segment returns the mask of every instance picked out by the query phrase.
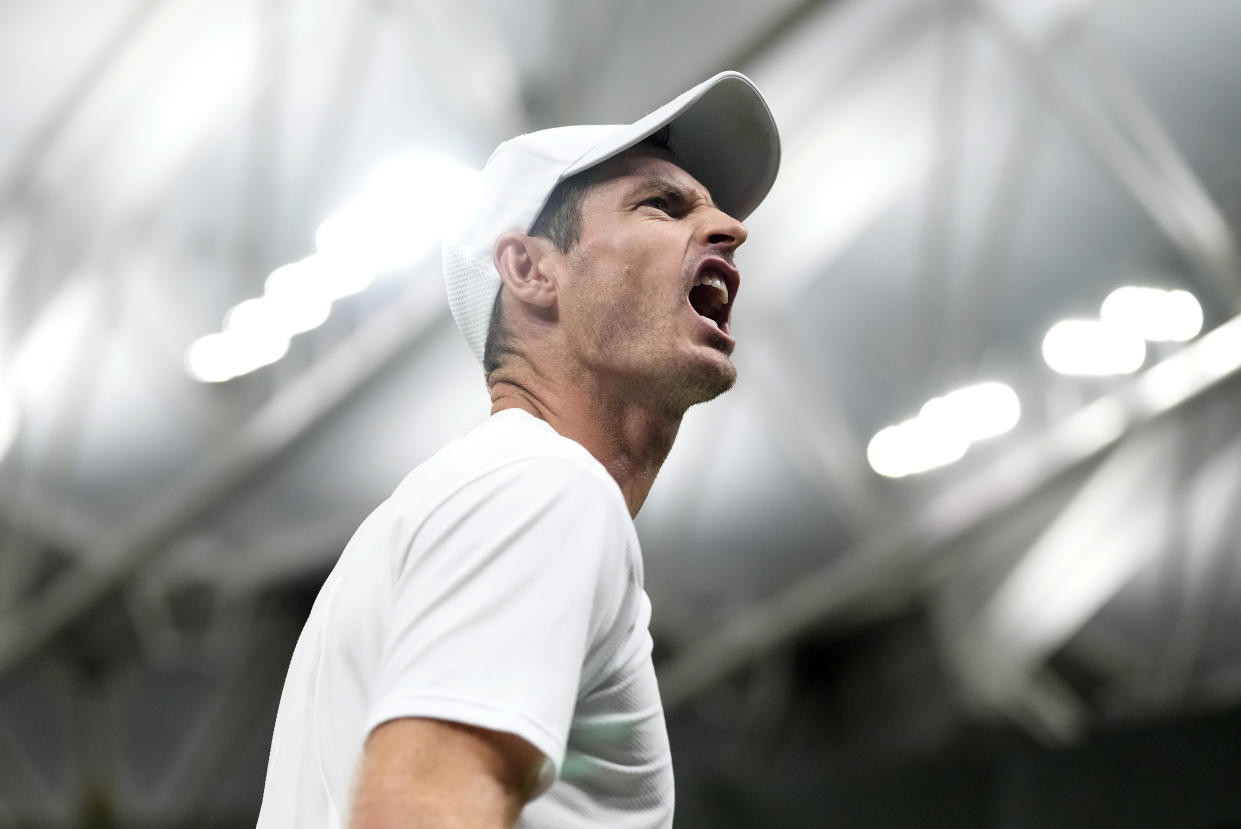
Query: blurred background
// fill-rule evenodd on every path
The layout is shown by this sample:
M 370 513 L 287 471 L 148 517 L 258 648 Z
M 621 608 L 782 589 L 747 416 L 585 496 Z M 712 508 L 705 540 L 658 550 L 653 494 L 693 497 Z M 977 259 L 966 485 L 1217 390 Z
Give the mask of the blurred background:
M 356 525 L 413 466 L 489 411 L 481 373 L 447 315 L 435 230 L 499 139 L 547 125 L 631 120 L 720 69 L 743 70 L 765 91 L 784 136 L 783 169 L 741 252 L 736 390 L 692 412 L 638 522 L 678 781 L 678 827 L 1241 827 L 1241 319 L 1241 3 L 1218 0 L 369 0 L 6 0 L 0 4 L 0 827 L 253 826 L 286 659 L 318 587 Z

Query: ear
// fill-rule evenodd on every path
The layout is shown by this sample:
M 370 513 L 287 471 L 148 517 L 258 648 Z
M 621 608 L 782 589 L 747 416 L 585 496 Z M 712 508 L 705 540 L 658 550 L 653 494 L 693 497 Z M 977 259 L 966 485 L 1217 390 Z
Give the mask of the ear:
M 495 246 L 494 263 L 506 291 L 525 303 L 542 308 L 552 308 L 556 301 L 556 283 L 551 274 L 549 266 L 553 257 L 553 247 L 550 240 L 530 236 L 514 231 L 503 233 L 498 239 Z

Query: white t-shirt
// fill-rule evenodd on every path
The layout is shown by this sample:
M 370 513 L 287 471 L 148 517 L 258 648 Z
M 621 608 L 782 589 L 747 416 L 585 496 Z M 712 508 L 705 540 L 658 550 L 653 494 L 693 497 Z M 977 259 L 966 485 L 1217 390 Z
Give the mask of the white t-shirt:
M 393 718 L 418 716 L 449 720 L 520 735 L 546 758 L 537 796 L 522 812 L 518 827 L 669 827 L 672 821 L 673 781 L 667 734 L 651 659 L 650 614 L 636 532 L 617 484 L 585 449 L 522 410 L 510 409 L 494 415 L 414 470 L 357 530 L 317 598 L 292 657 L 275 726 L 258 829 L 345 827 L 364 741 L 374 727 Z

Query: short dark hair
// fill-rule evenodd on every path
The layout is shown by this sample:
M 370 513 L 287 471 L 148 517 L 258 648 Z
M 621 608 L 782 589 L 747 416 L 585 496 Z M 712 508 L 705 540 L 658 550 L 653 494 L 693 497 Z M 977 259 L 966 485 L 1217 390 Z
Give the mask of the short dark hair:
M 530 229 L 529 235 L 550 239 L 563 254 L 569 252 L 580 239 L 582 219 L 582 206 L 587 193 L 600 177 L 600 164 L 560 181 L 553 189 Z M 501 304 L 502 285 L 493 303 L 484 349 L 483 364 L 486 379 L 499 367 L 504 354 L 515 353 L 515 348 L 504 320 Z M 665 126 L 639 143 L 652 145 L 668 150 L 669 127 Z

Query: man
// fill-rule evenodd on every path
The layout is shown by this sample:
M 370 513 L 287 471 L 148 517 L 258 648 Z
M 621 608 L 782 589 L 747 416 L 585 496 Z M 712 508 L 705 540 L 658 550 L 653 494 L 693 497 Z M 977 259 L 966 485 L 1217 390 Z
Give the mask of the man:
M 779 162 L 779 139 L 766 103 L 747 78 L 723 72 L 632 125 L 564 127 L 525 135 L 500 145 L 481 174 L 481 193 L 467 220 L 444 242 L 445 274 L 453 317 L 485 369 L 493 416 L 417 468 L 359 529 L 322 589 L 294 653 L 275 728 L 260 827 L 668 827 L 673 807 L 671 760 L 653 667 L 640 553 L 633 523 L 689 407 L 727 390 L 735 380 L 729 317 L 740 279 L 732 257 L 747 235 L 740 221 L 767 195 Z

